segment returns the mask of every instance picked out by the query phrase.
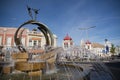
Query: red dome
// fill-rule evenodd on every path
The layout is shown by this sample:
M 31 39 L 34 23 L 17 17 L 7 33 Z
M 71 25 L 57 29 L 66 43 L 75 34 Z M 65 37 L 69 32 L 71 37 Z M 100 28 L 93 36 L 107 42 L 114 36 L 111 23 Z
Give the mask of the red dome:
M 88 40 L 87 39 L 86 44 L 90 44 L 92 43 Z
M 64 39 L 65 40 L 72 40 L 72 39 L 69 35 L 68 37 L 68 33 Z

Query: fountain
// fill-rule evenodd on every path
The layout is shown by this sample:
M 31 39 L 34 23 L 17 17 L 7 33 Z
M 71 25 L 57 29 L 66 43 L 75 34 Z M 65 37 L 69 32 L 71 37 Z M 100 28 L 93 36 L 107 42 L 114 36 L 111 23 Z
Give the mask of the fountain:
M 77 46 L 72 47 L 67 50 L 63 50 L 62 48 L 53 48 L 54 43 L 53 36 L 52 32 L 50 31 L 46 25 L 37 21 L 32 19 L 22 24 L 17 30 L 14 37 L 15 41 L 16 44 L 18 49 L 17 52 L 8 51 L 12 53 L 11 57 L 13 58 L 10 61 L 6 62 L 0 62 L 0 68 L 1 72 L 0 76 L 0 80 L 40 80 L 115 80 L 113 75 L 112 74 L 104 64 L 99 60 L 98 56 L 86 49 L 81 47 L 75 47 Z M 35 56 L 34 57 L 32 53 L 40 53 L 42 52 L 38 50 L 40 49 L 32 49 L 30 50 L 24 47 L 23 47 L 21 39 L 22 39 L 22 35 L 24 31 L 23 26 L 27 25 L 30 24 L 38 26 L 37 29 L 38 29 L 44 34 L 46 42 L 46 46 L 43 54 L 41 55 Z M 4 70 L 10 70 L 11 68 L 12 67 L 12 72 L 6 71 L 7 72 L 6 74 Z M 30 7 L 29 10 L 31 9 Z M 90 56 L 87 56 L 88 55 Z M 11 65 L 12 63 L 12 66 Z
M 59 57 L 58 64 L 60 67 L 61 69 L 61 66 L 65 69 L 64 72 L 68 72 L 66 74 L 68 73 L 70 75 L 71 73 L 73 78 L 67 79 L 69 80 L 116 80 L 112 73 L 110 71 L 102 61 L 100 61 L 99 57 L 93 53 L 84 48 L 80 47 L 75 47 L 75 46 L 71 48 L 62 52 L 62 53 L 58 55 Z M 90 55 L 86 57 L 85 55 Z
M 12 54 L 11 57 L 12 57 L 11 62 L 10 60 L 8 64 L 7 62 L 2 63 L 2 61 L 0 66 L 3 66 L 4 69 L 1 71 L 0 80 L 4 80 L 8 79 L 12 80 L 16 79 L 21 80 L 21 79 L 26 80 L 115 80 L 113 75 L 112 74 L 108 69 L 100 60 L 98 56 L 86 49 L 81 47 L 77 47 L 75 46 L 70 48 L 66 50 L 64 50 L 61 48 L 53 48 L 51 47 L 41 55 L 35 56 L 34 57 L 32 53 L 40 53 L 39 49 L 32 49 L 30 50 L 21 46 L 23 44 L 19 44 L 18 47 L 19 52 L 18 50 L 16 53 L 11 51 Z M 11 66 L 12 68 L 12 72 L 8 71 L 4 72 L 5 69 L 6 71 L 8 67 L 10 71 Z M 17 38 L 19 42 L 17 43 L 21 43 L 20 40 L 21 36 L 20 38 Z M 46 42 L 50 44 L 52 42 Z M 88 55 L 89 53 L 89 56 L 85 56 Z M 9 52 L 11 52 L 10 51 L 6 51 Z M 12 62 L 12 66 L 9 65 L 11 65 Z M 7 67 L 7 68 L 5 67 L 6 65 Z M 50 41 L 49 39 L 48 41 Z

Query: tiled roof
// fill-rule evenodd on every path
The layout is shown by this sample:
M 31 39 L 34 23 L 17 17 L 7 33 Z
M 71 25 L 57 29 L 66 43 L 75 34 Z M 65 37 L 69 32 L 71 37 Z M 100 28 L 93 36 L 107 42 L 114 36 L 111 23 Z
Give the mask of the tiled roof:
M 87 39 L 86 44 L 90 44 L 92 43 L 88 40 Z
M 64 39 L 65 40 L 72 40 L 72 38 L 67 34 Z
M 104 48 L 105 46 L 101 44 L 97 43 L 93 43 L 90 45 L 94 48 Z

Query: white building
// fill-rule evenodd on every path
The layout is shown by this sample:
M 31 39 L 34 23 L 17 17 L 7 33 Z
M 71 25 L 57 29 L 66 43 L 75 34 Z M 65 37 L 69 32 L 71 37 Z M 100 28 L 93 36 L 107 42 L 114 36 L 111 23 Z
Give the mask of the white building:
M 101 44 L 97 43 L 92 43 L 91 46 L 91 52 L 92 50 L 94 54 L 95 52 L 98 56 L 103 57 L 104 57 L 104 53 L 105 54 L 103 51 L 105 50 L 105 46 Z
M 120 46 L 116 46 L 115 53 L 116 51 L 116 55 L 120 55 Z
M 64 38 L 62 44 L 64 50 L 66 50 L 70 48 L 74 45 L 73 42 L 72 38 L 67 34 Z
M 29 46 L 32 47 L 34 46 L 43 47 L 46 45 L 46 41 L 44 36 L 43 33 L 36 31 L 31 31 L 28 33 L 29 41 Z M 54 36 L 54 46 L 52 47 L 57 47 L 57 37 L 54 33 L 53 38 Z
M 88 40 L 86 42 L 82 40 L 80 45 L 82 46 L 80 47 L 83 47 L 96 55 L 102 57 L 104 57 L 105 53 L 102 52 L 105 50 L 105 46 L 99 43 L 94 43 L 96 42 L 92 43 Z

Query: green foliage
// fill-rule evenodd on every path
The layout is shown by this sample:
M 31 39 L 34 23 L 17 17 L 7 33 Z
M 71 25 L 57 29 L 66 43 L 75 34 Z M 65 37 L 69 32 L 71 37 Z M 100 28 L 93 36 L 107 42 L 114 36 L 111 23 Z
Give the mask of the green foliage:
M 115 48 L 113 43 L 110 50 L 110 51 L 112 54 L 113 56 L 115 53 Z

